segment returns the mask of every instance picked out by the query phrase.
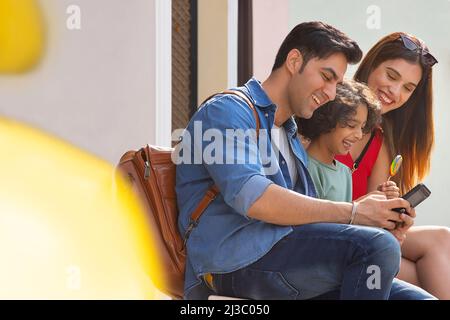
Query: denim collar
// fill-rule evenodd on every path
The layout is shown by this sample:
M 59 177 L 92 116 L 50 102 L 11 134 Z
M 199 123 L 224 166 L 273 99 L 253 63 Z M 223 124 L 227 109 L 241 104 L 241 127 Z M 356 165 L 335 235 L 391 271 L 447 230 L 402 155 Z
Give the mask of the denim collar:
M 297 134 L 297 126 L 293 116 L 291 116 L 283 125 L 287 134 L 290 139 L 296 138 Z
M 267 109 L 265 108 L 272 107 L 275 111 L 276 107 L 267 95 L 263 88 L 262 87 L 261 83 L 253 77 L 244 85 L 244 86 L 246 90 L 253 101 L 252 102 L 257 106 L 262 109 Z
M 244 91 L 247 91 L 248 95 L 251 99 L 255 106 L 261 109 L 269 111 L 275 112 L 276 108 L 275 104 L 271 101 L 262 87 L 261 83 L 253 77 L 244 85 Z M 297 134 L 297 126 L 293 116 L 286 121 L 283 125 L 289 138 L 295 138 Z

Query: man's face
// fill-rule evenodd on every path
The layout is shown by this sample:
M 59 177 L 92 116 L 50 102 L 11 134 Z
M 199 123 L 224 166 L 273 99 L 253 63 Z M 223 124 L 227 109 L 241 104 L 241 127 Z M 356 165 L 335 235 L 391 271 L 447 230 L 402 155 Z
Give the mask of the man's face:
M 292 77 L 290 80 L 288 88 L 288 95 L 290 111 L 301 118 L 309 119 L 315 110 L 327 102 L 335 99 L 336 91 L 336 85 L 342 81 L 347 68 L 347 60 L 344 54 L 340 53 L 336 53 L 324 59 L 313 58 L 309 60 L 300 74 L 302 63 L 301 55 L 299 63 L 292 64 L 293 68 Z

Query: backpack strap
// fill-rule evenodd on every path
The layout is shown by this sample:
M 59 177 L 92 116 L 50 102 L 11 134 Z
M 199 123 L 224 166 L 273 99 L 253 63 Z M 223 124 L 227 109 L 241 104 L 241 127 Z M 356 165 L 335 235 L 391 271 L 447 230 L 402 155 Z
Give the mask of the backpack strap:
M 253 112 L 254 117 L 256 121 L 256 131 L 257 139 L 259 139 L 260 121 L 257 111 L 250 99 L 248 98 L 246 94 L 239 90 L 225 90 L 225 91 L 211 95 L 203 101 L 201 105 L 202 105 L 217 95 L 221 95 L 230 94 L 238 96 L 247 103 L 247 104 Z
M 259 138 L 260 124 L 260 120 L 256 109 L 250 100 L 242 91 L 238 90 L 226 90 L 221 93 L 223 94 L 233 94 L 238 96 L 244 100 L 253 112 L 255 120 L 256 120 L 256 129 L 257 141 Z
M 188 227 L 184 235 L 184 246 L 186 246 L 187 241 L 192 231 L 198 224 L 200 218 L 204 211 L 220 192 L 217 186 L 214 185 L 208 189 L 205 195 L 200 202 L 191 215 Z M 256 109 L 250 100 L 242 91 L 236 90 L 226 90 L 224 91 L 213 95 L 207 98 L 202 104 L 209 100 L 215 96 L 221 94 L 230 94 L 238 96 L 243 100 L 244 100 L 249 107 L 253 112 L 256 122 L 256 130 L 257 140 L 259 139 L 260 121 L 258 114 Z

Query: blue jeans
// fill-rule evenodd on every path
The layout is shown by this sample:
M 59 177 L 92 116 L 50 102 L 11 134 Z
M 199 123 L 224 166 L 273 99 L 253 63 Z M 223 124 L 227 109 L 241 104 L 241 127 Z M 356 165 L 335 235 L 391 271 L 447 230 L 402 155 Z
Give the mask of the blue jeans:
M 386 230 L 369 227 L 327 223 L 318 223 L 298 226 L 294 227 L 294 231 L 280 241 L 263 257 L 254 263 L 244 268 L 231 273 L 213 275 L 213 285 L 217 294 L 252 299 L 434 299 L 431 295 L 419 288 L 394 278 L 399 270 L 401 255 L 399 244 L 393 235 Z

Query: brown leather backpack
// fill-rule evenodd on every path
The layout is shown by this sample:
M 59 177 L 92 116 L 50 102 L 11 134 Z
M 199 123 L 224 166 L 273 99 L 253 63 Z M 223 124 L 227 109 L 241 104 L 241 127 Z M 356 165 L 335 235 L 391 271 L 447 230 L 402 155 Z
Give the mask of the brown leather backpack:
M 175 188 L 175 177 L 176 167 L 171 158 L 172 148 L 165 148 L 148 145 L 136 151 L 132 150 L 125 153 L 120 160 L 117 169 L 129 178 L 136 193 L 141 199 L 148 216 L 154 238 L 155 244 L 158 249 L 163 270 L 164 286 L 157 288 L 175 299 L 183 299 L 184 277 L 186 254 L 185 243 L 191 231 L 195 228 L 202 213 L 215 198 L 219 192 L 216 186 L 210 188 L 192 214 L 186 234 L 182 237 L 178 230 L 178 212 Z M 218 94 L 232 94 L 237 95 L 243 99 L 253 111 L 257 123 L 256 130 L 258 136 L 260 124 L 256 110 L 248 98 L 241 91 L 225 91 Z M 161 282 L 154 281 L 156 286 Z M 205 100 L 210 100 L 214 95 Z

